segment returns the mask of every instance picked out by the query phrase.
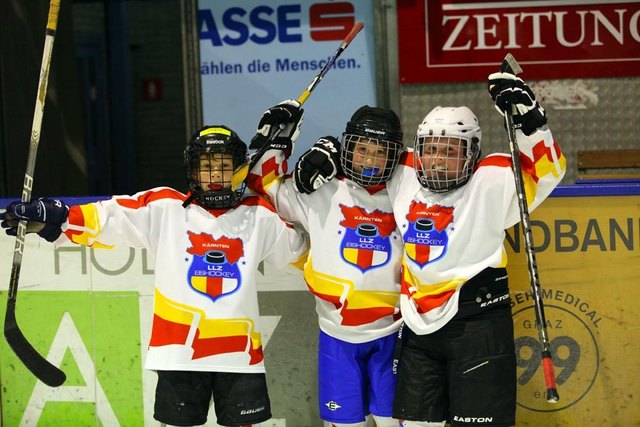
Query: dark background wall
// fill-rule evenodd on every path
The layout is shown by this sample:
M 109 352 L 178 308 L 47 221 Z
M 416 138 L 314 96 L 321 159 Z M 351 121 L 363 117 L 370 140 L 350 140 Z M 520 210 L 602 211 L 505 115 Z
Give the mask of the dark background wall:
M 52 195 L 67 196 L 129 193 L 161 185 L 184 189 L 182 152 L 186 139 L 183 64 L 181 0 L 141 1 L 78 1 L 62 0 L 52 60 L 34 183 L 34 195 Z M 38 81 L 49 1 L 6 0 L 0 3 L 0 197 L 15 197 L 21 194 Z
M 188 138 L 202 123 L 199 83 L 198 39 L 194 18 L 198 0 L 62 0 L 54 49 L 35 177 L 34 195 L 73 196 L 123 194 L 163 185 L 185 190 L 181 151 Z M 1 0 L 0 5 L 0 197 L 19 197 L 22 188 L 44 39 L 49 0 Z M 567 158 L 567 173 L 562 184 L 572 184 L 576 178 L 577 154 L 579 150 L 599 148 L 638 149 L 637 128 L 640 117 L 636 98 L 640 91 L 640 77 L 627 78 L 571 79 L 535 82 L 527 79 L 547 110 L 550 125 Z M 418 123 L 435 105 L 467 105 L 475 111 L 483 128 L 483 153 L 508 151 L 504 129 L 487 94 L 484 82 L 399 85 L 397 61 L 397 26 L 394 0 L 373 0 L 376 22 L 366 28 L 375 32 L 378 59 L 376 63 L 378 105 L 393 107 L 400 115 L 405 132 L 405 144 L 411 144 Z
M 44 33 L 48 10 L 48 2 L 39 1 L 27 2 L 11 0 L 0 2 L 0 127 L 0 151 L 1 155 L 0 194 L 8 196 L 17 196 L 21 194 L 29 143 L 44 41 Z M 42 126 L 42 135 L 35 175 L 34 191 L 59 194 L 73 193 L 87 194 L 85 147 L 83 143 L 83 123 L 79 89 L 77 82 L 76 62 L 73 52 L 72 16 L 69 12 L 69 4 L 64 4 L 64 9 L 60 15 L 58 36 L 54 47 L 49 80 L 49 86 Z

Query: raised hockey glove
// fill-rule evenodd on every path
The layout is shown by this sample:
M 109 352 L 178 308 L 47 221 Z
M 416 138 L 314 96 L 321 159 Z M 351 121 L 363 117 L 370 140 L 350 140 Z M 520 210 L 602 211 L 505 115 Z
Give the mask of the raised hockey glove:
M 61 228 L 62 224 L 66 222 L 69 212 L 69 208 L 63 201 L 46 198 L 39 198 L 26 203 L 20 202 L 11 202 L 6 208 L 6 212 L 0 214 L 0 226 L 5 229 L 6 234 L 16 237 L 19 220 L 28 220 L 26 233 L 36 233 L 41 237 L 51 242 L 55 241 L 60 235 L 62 231 Z
M 294 100 L 286 100 L 270 108 L 265 112 L 260 120 L 256 133 L 252 139 L 249 148 L 262 151 L 269 149 L 279 149 L 284 151 L 287 158 L 289 157 L 292 151 L 293 145 L 300 133 L 300 129 L 303 119 L 304 111 L 298 101 Z
M 310 194 L 332 179 L 339 173 L 340 161 L 340 142 L 335 138 L 331 136 L 326 136 L 321 138 L 315 143 L 313 147 L 302 155 L 296 164 L 294 175 L 294 183 L 297 190 L 301 193 Z
M 546 124 L 547 120 L 545 111 L 536 99 L 534 94 L 528 85 L 521 79 L 510 73 L 499 72 L 489 75 L 488 80 L 488 90 L 495 104 L 495 108 L 504 116 L 506 111 L 511 111 L 515 128 L 520 129 L 527 135 L 531 135 L 538 128 Z

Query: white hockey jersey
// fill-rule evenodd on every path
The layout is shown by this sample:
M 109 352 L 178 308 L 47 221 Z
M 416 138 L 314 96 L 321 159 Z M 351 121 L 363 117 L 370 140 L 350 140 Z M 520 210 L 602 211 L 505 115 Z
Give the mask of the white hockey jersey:
M 345 178 L 331 180 L 311 195 L 297 193 L 291 176 L 285 176 L 287 163 L 281 150 L 271 150 L 266 152 L 251 170 L 248 179 L 248 185 L 254 191 L 265 195 L 272 200 L 279 214 L 303 228 L 310 234 L 310 252 L 304 270 L 304 277 L 308 287 L 315 297 L 320 330 L 335 338 L 352 343 L 362 343 L 393 334 L 400 326 L 399 294 L 400 290 L 400 269 L 402 253 L 402 241 L 394 220 L 387 191 L 384 185 L 366 189 Z
M 461 287 L 470 279 L 488 267 L 506 267 L 507 259 L 503 243 L 507 229 L 520 221 L 520 217 L 510 156 L 506 154 L 490 155 L 480 161 L 469 182 L 462 187 L 447 193 L 432 193 L 420 185 L 413 167 L 413 150 L 408 150 L 401 159 L 400 164 L 388 186 L 397 224 L 403 235 L 404 246 L 401 309 L 404 322 L 417 334 L 432 333 L 446 324 L 458 311 L 458 302 Z M 566 160 L 548 129 L 543 128 L 528 137 L 518 130 L 517 135 L 529 209 L 532 210 L 542 202 L 560 182 L 566 170 Z
M 206 209 L 194 203 L 182 206 L 187 196 L 170 188 L 161 187 L 129 196 L 115 196 L 109 200 L 71 207 L 68 220 L 56 244 L 67 240 L 96 248 L 120 245 L 146 248 L 154 258 L 155 286 L 152 332 L 145 364 L 145 369 L 255 373 L 264 372 L 263 353 L 260 331 L 256 278 L 258 265 L 263 259 L 281 268 L 303 256 L 307 247 L 304 237 L 278 216 L 272 206 L 264 199 L 254 196 L 244 198 L 239 206 L 229 210 Z

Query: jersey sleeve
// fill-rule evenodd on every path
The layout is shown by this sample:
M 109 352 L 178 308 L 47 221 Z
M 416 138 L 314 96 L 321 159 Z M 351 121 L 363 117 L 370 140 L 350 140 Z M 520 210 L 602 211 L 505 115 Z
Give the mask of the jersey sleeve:
M 526 195 L 529 211 L 533 211 L 538 206 L 548 197 L 553 190 L 561 181 L 566 171 L 566 159 L 549 129 L 545 127 L 539 129 L 531 135 L 527 136 L 519 130 L 515 131 L 520 152 L 520 158 L 523 180 L 523 185 Z M 506 229 L 520 221 L 520 216 L 514 178 L 512 172 L 508 178 L 505 196 L 509 200 L 505 218 Z
M 308 230 L 308 210 L 307 205 L 302 199 L 308 195 L 299 194 L 294 187 L 293 178 L 287 174 L 288 162 L 282 150 L 268 150 L 251 166 L 247 180 L 248 187 L 253 192 L 265 198 L 274 205 L 279 215 L 289 221 L 300 225 L 306 230 Z
M 287 265 L 292 264 L 301 269 L 307 258 L 309 246 L 306 234 L 295 229 L 292 225 L 280 220 L 283 223 L 278 227 L 272 227 L 277 231 L 271 247 L 265 257 L 266 261 L 278 269 L 284 269 Z
M 261 260 L 266 261 L 278 269 L 284 269 L 287 265 L 292 264 L 296 267 L 302 269 L 301 265 L 306 261 L 309 247 L 307 234 L 295 227 L 290 223 L 281 217 L 270 203 L 262 198 L 258 197 L 258 209 L 256 212 L 256 218 L 258 222 L 260 231 L 258 244 L 260 244 L 262 248 L 261 252 L 262 256 Z
M 162 188 L 138 193 L 132 196 L 115 196 L 108 200 L 70 207 L 67 223 L 63 225 L 63 232 L 56 243 L 60 244 L 65 241 L 96 248 L 111 248 L 117 245 L 123 245 L 133 247 L 149 247 L 151 232 L 154 226 L 152 211 L 152 204 L 166 198 L 183 200 L 184 196 L 179 192 L 166 188 Z

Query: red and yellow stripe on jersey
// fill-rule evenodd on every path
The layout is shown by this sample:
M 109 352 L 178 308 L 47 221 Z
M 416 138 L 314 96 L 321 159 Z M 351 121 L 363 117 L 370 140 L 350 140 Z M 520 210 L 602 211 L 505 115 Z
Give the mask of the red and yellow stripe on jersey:
M 104 245 L 95 240 L 101 231 L 100 221 L 95 204 L 87 204 L 85 205 L 73 206 L 69 208 L 68 227 L 64 233 L 71 241 L 78 244 L 96 248 L 111 248 L 114 246 Z
M 417 278 L 412 275 L 410 270 L 403 265 L 402 272 L 401 293 L 413 299 L 417 307 L 417 312 L 423 314 L 433 309 L 443 305 L 454 295 L 456 291 L 466 280 L 462 278 L 457 278 L 440 283 L 425 284 L 421 284 Z
M 310 291 L 318 298 L 333 304 L 338 310 L 342 318 L 339 324 L 346 326 L 356 326 L 365 325 L 388 316 L 392 316 L 396 319 L 400 318 L 398 306 L 399 293 L 392 291 L 370 290 L 356 290 L 353 282 L 313 270 L 312 262 L 310 258 L 305 267 L 304 276 Z
M 520 152 L 520 160 L 523 177 L 523 183 L 527 198 L 527 202 L 530 206 L 537 193 L 538 182 L 540 178 L 549 175 L 549 174 L 556 178 L 560 178 L 560 173 L 553 157 L 557 158 L 560 171 L 566 171 L 566 160 L 559 146 L 554 139 L 552 147 L 548 147 L 542 139 L 532 147 L 532 151 L 533 159 Z M 480 161 L 475 169 L 486 166 L 495 166 L 512 168 L 512 161 L 510 156 L 504 155 L 500 156 L 496 155 L 487 157 Z
M 256 170 L 251 170 L 247 178 L 248 187 L 256 193 L 269 198 L 269 194 L 267 190 L 278 181 L 278 178 L 285 175 L 284 171 L 287 171 L 287 160 L 283 159 L 280 165 L 276 157 L 269 157 L 265 156 L 259 164 L 258 166 L 260 174 L 256 174 Z
M 178 303 L 167 298 L 156 289 L 155 294 L 154 313 L 150 347 L 159 347 L 169 345 L 183 345 L 191 347 L 193 351 L 192 360 L 210 356 L 228 353 L 241 352 L 249 354 L 251 366 L 262 362 L 264 358 L 260 334 L 256 331 L 253 320 L 248 318 L 216 319 L 207 319 L 203 310 Z

